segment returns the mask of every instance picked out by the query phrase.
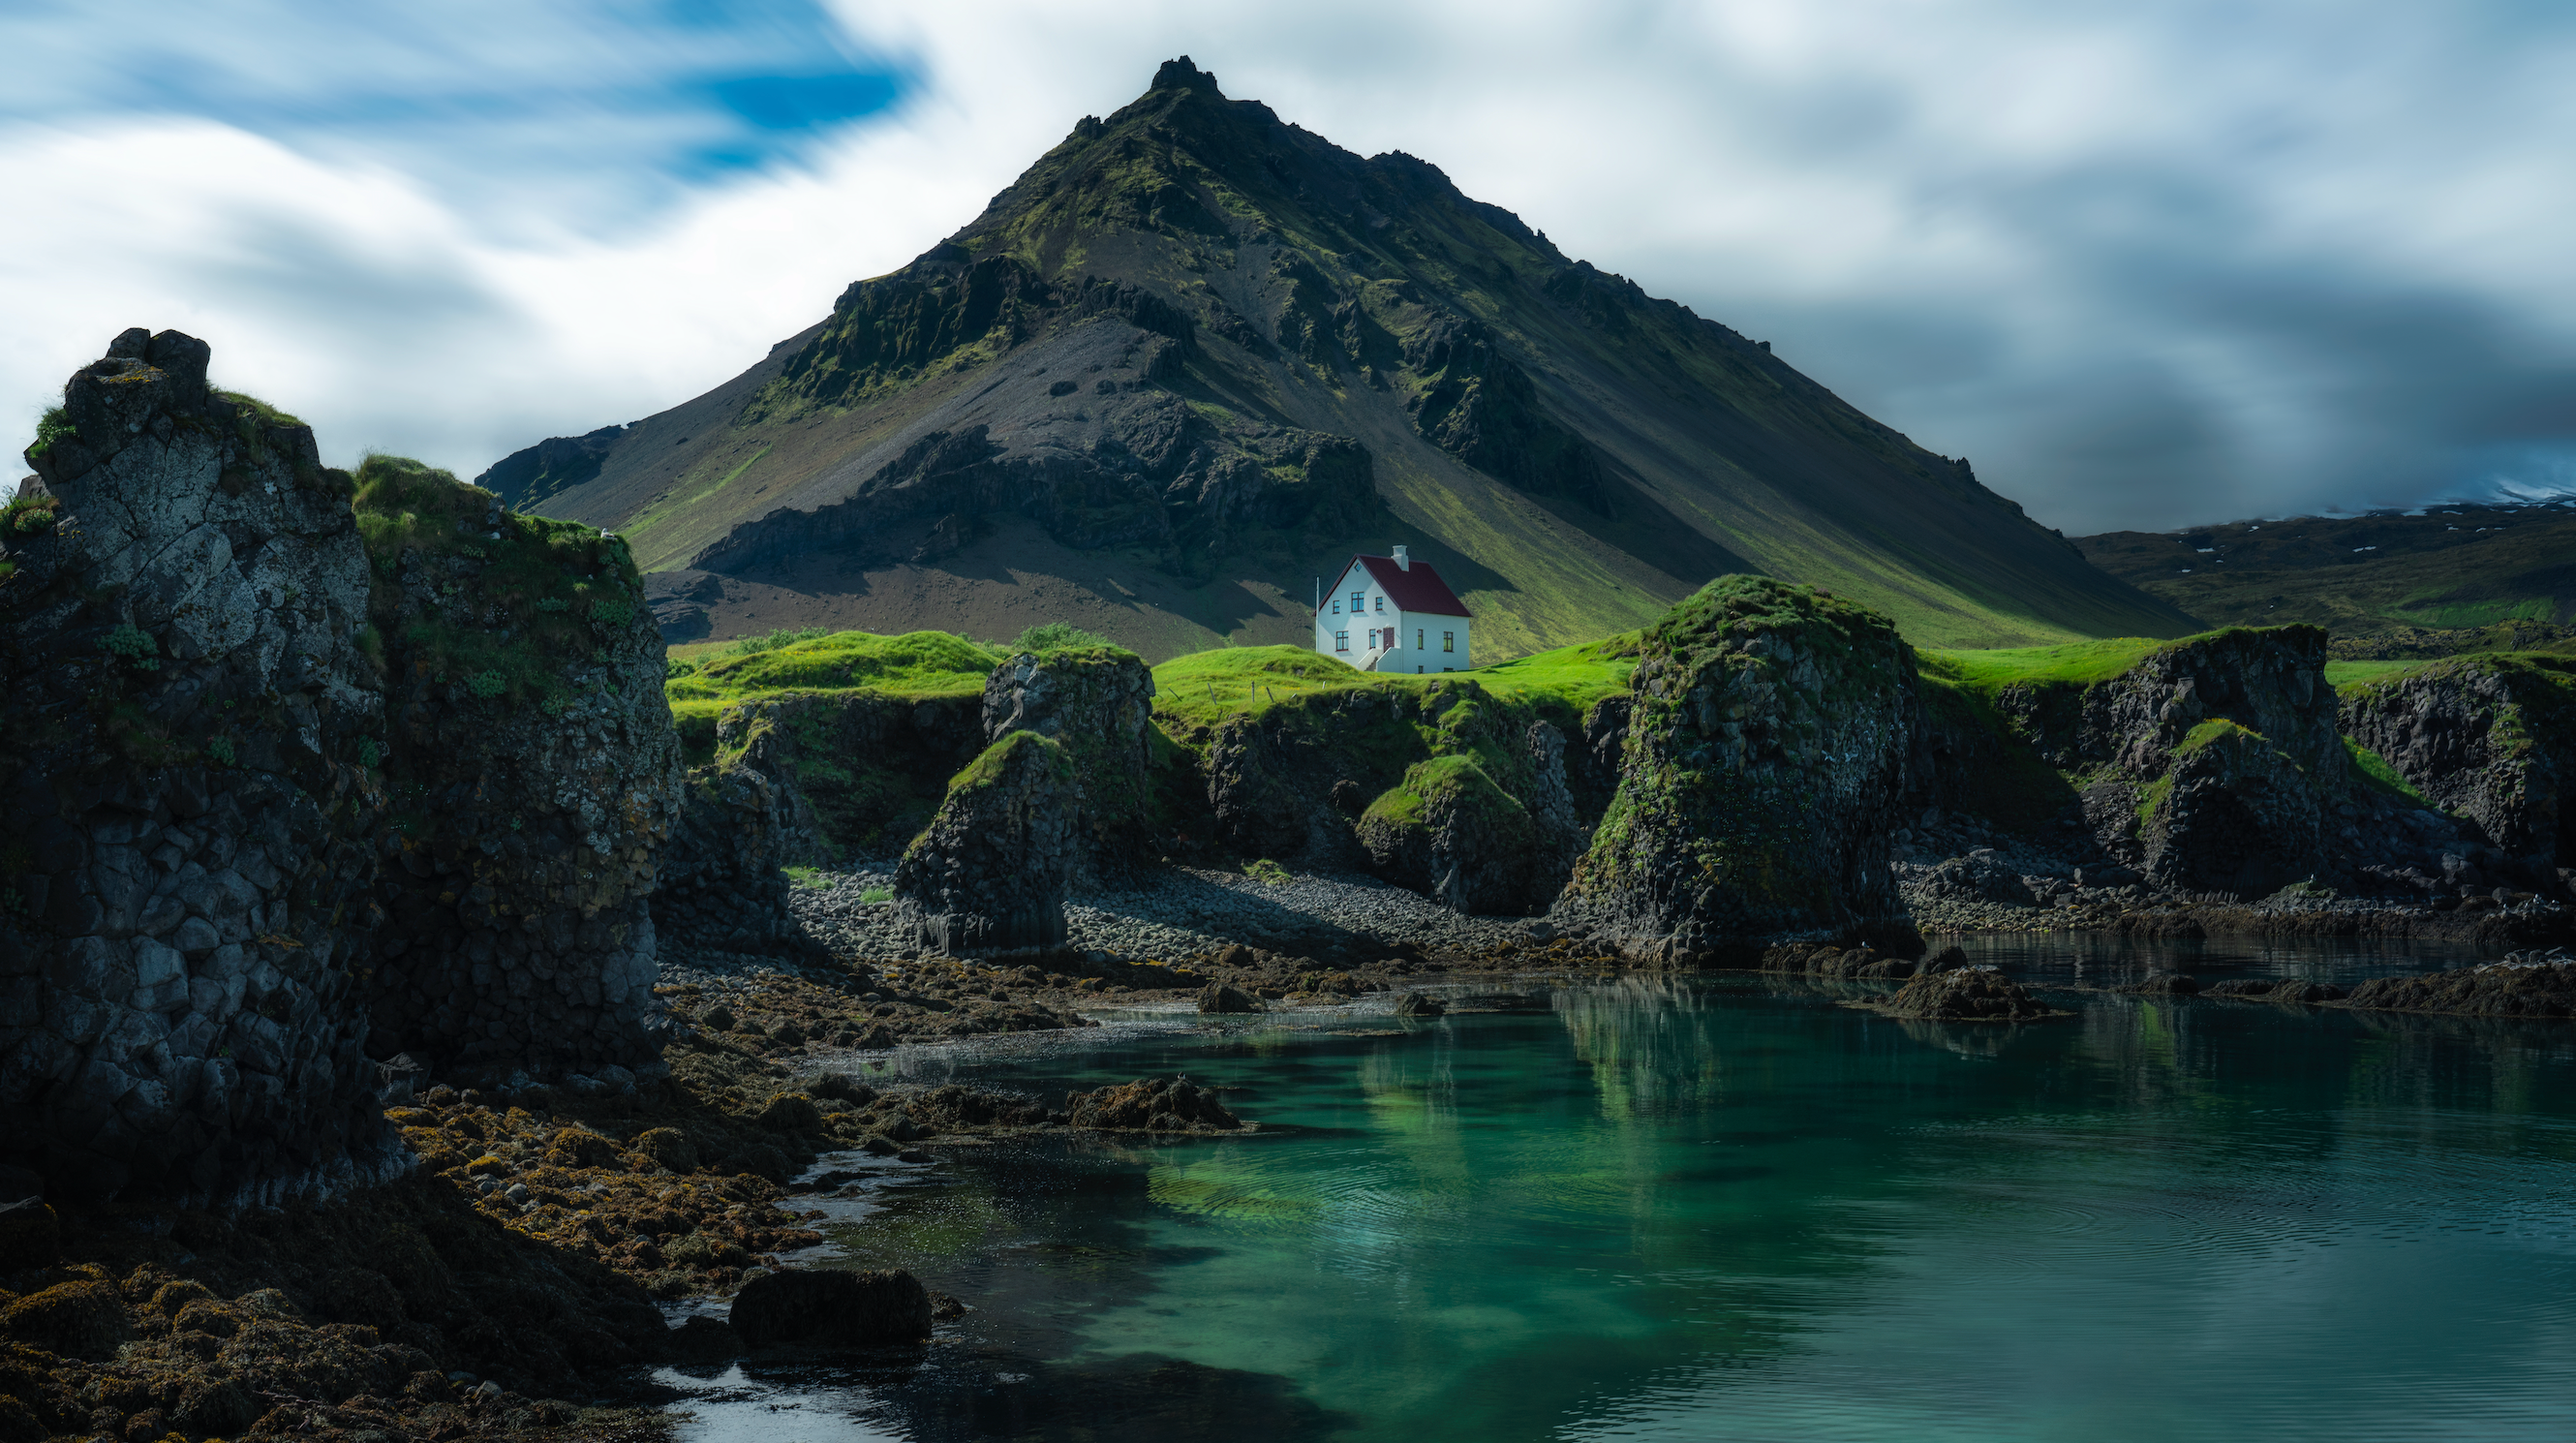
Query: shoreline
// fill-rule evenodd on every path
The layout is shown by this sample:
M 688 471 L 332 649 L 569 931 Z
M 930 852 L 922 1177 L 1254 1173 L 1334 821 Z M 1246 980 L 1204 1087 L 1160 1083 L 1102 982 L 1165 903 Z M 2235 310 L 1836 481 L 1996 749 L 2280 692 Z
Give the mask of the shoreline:
M 667 1078 L 609 1070 L 548 1080 L 473 1068 L 389 1102 L 387 1115 L 419 1163 L 401 1178 L 324 1199 L 227 1215 L 137 1205 L 7 1216 L 12 1253 L 50 1244 L 56 1257 L 10 1271 L 1 1305 L 12 1338 L 53 1355 L 0 1381 L 27 1432 L 40 1415 L 125 1437 L 149 1414 L 189 1437 L 335 1436 L 446 1440 L 499 1436 L 654 1440 L 677 1425 L 652 1368 L 730 1358 L 720 1329 L 672 1330 L 672 1313 L 705 1315 L 750 1276 L 813 1256 L 834 1211 L 798 1184 L 834 1153 L 870 1153 L 909 1172 L 949 1148 L 1036 1130 L 1069 1136 L 1044 1103 L 976 1085 L 979 1061 L 1215 1020 L 1400 1026 L 1384 1005 L 1416 989 L 1448 994 L 1625 977 L 1675 978 L 1541 919 L 1460 918 L 1441 924 L 1457 947 L 1377 938 L 1349 923 L 1411 910 L 1381 883 L 1302 875 L 1286 889 L 1178 870 L 1141 894 L 1161 915 L 1121 920 L 1115 892 L 1077 898 L 1092 939 L 1217 922 L 1190 901 L 1252 909 L 1266 939 L 1309 941 L 1313 954 L 1231 943 L 1181 959 L 1131 959 L 1099 948 L 1046 965 L 912 957 L 673 956 L 663 963 Z M 2004 926 L 1925 925 L 1926 936 L 2396 938 L 2492 951 L 2501 932 L 2564 927 L 2564 907 L 2453 917 L 2347 904 L 2271 909 L 2223 904 L 2117 912 L 2023 909 Z M 820 932 L 872 884 L 861 868 L 790 901 L 801 922 Z M 1231 993 L 1263 1011 L 1199 1013 L 1198 998 Z M 1282 892 L 1324 910 L 1301 917 Z

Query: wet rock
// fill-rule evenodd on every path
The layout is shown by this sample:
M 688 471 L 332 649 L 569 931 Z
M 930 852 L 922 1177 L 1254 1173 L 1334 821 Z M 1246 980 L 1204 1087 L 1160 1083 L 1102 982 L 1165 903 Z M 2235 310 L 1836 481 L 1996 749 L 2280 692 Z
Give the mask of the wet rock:
M 902 1342 L 929 1336 L 933 1320 L 929 1293 L 911 1273 L 900 1270 L 857 1272 L 792 1269 L 772 1272 L 746 1282 L 734 1300 L 730 1316 L 731 1329 L 751 1348 L 786 1343 L 851 1346 Z
M 1064 898 L 1074 870 L 1079 796 L 1070 758 L 1062 745 L 1033 731 L 1019 731 L 996 742 L 954 779 L 936 817 L 906 851 L 895 873 L 898 912 L 928 951 L 982 956 L 1053 953 L 1065 943 Z
M 2561 951 L 2544 954 L 2522 952 L 2497 963 L 2412 976 L 2371 978 L 2354 986 L 2343 1004 L 2357 1009 L 2454 1013 L 2500 1017 L 2562 1018 L 2576 1016 L 2576 959 Z
M 748 1349 L 744 1338 L 729 1321 L 705 1315 L 693 1315 L 671 1330 L 667 1347 L 668 1355 L 675 1361 L 705 1363 L 719 1362 L 742 1356 Z
M 1909 790 L 1924 723 L 1912 651 L 1883 616 L 1814 589 L 1736 575 L 1713 582 L 1644 632 L 1617 795 L 1558 905 L 1562 918 L 1592 922 L 1632 950 L 1680 962 L 1791 932 L 1845 934 L 1903 918 L 1888 847 L 1899 801 Z
M 794 1093 L 782 1093 L 771 1098 L 759 1115 L 760 1125 L 774 1131 L 812 1135 L 824 1132 L 824 1117 L 810 1096 Z
M 628 1145 L 629 1151 L 675 1173 L 694 1172 L 699 1165 L 698 1151 L 685 1134 L 674 1128 L 660 1127 L 647 1130 L 637 1135 Z
M 1971 967 L 1921 975 L 1907 982 L 1883 1007 L 1894 1016 L 1923 1020 L 2019 1022 L 2068 1015 L 2046 1007 L 2016 983 L 1991 969 Z
M 1158 1079 L 1139 1079 L 1127 1084 L 1067 1094 L 1065 1110 L 1070 1126 L 1111 1130 L 1152 1131 L 1239 1130 L 1244 1124 L 1210 1094 L 1182 1077 Z
M 132 1319 L 115 1285 L 97 1280 L 59 1283 L 0 1307 L 0 1333 L 11 1340 L 58 1354 L 97 1361 L 109 1360 L 134 1334 Z
M 1226 1014 L 1257 1013 L 1265 1010 L 1260 1001 L 1238 988 L 1219 982 L 1209 982 L 1197 997 L 1196 1008 L 1201 1014 Z
M 1393 1010 L 1395 1015 L 1405 1017 L 1434 1017 L 1444 1015 L 1447 1009 L 1441 1002 L 1422 992 L 1412 991 L 1400 998 Z

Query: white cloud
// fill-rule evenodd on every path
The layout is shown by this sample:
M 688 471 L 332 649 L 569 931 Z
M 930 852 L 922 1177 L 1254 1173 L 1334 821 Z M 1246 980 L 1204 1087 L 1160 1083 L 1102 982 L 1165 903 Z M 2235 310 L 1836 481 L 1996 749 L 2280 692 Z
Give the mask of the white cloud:
M 1362 154 L 1400 148 L 1442 165 L 1468 193 L 1514 209 L 1568 250 L 1776 344 L 1783 357 L 2069 530 L 2406 500 L 2465 484 L 2550 484 L 2576 452 L 2576 281 L 2558 257 L 2576 210 L 2571 19 L 2512 6 L 2319 3 L 2071 7 L 2006 0 L 1741 0 L 1728 4 L 1464 4 L 845 4 L 846 55 L 899 57 L 911 87 L 892 113 L 774 149 L 766 169 L 688 171 L 636 137 L 635 115 L 588 103 L 556 117 L 573 139 L 516 136 L 509 126 L 267 125 L 254 115 L 167 117 L 62 105 L 64 118 L 0 123 L 0 187 L 35 202 L 0 258 L 0 397 L 24 414 L 123 325 L 183 326 L 214 342 L 221 371 L 315 422 L 332 456 L 374 443 L 472 471 L 517 444 L 656 411 L 721 380 L 820 315 L 846 281 L 892 268 L 965 221 L 1078 118 L 1131 100 L 1163 57 L 1188 52 L 1226 87 Z M 561 66 L 611 12 L 557 12 L 537 53 Z M 641 74 L 672 73 L 664 37 L 606 45 Z M 567 176 L 565 156 L 596 143 L 599 176 Z M 316 47 L 367 45 L 321 26 Z

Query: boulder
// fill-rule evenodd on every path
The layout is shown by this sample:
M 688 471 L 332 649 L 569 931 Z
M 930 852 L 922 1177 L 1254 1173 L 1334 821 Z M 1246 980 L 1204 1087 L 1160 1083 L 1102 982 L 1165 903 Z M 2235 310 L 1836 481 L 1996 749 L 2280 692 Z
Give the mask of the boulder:
M 1025 729 L 1000 738 L 954 779 L 936 817 L 906 850 L 895 872 L 896 914 L 913 928 L 923 949 L 975 956 L 1044 955 L 1062 950 L 1066 937 L 1064 901 L 1076 862 L 1079 794 L 1070 757 L 1061 743 Z
M 2330 868 L 2324 849 L 2327 798 L 2283 748 L 2227 719 L 2215 719 L 2202 723 L 2173 748 L 2166 773 L 2147 787 L 2136 834 L 2147 876 L 2169 889 L 2261 897 Z
M 1981 966 L 1921 974 L 1906 983 L 1883 1007 L 1890 1014 L 1903 1018 L 1944 1021 L 2021 1022 L 2068 1015 L 2045 1006 L 2019 985 L 1997 971 Z
M 2357 1009 L 2453 1013 L 2494 1017 L 2559 1018 L 2576 1016 L 2576 961 L 2562 952 L 2545 956 L 2519 955 L 2481 966 L 2414 975 L 2367 979 L 2353 987 L 2343 1004 Z
M 1151 713 L 1156 684 L 1141 657 L 1115 647 L 1081 647 L 1014 655 L 991 672 L 982 695 L 981 729 L 987 745 L 1020 730 L 1030 730 L 1063 744 L 1073 771 L 1080 813 L 1078 866 L 1088 876 L 1119 876 L 1151 855 Z
M 1070 1126 L 1111 1130 L 1172 1132 L 1209 1130 L 1230 1131 L 1241 1129 L 1242 1121 L 1216 1101 L 1213 1096 L 1183 1077 L 1136 1080 L 1128 1084 L 1067 1094 L 1065 1110 Z
M 1220 982 L 1211 981 L 1200 992 L 1196 1000 L 1196 1010 L 1203 1014 L 1232 1014 L 1257 1013 L 1265 1010 L 1260 1001 L 1242 990 Z
M 114 1284 L 98 1281 L 76 1281 L 57 1284 L 0 1306 L 0 1336 L 54 1353 L 96 1361 L 111 1360 L 119 1345 L 133 1338 L 133 1321 Z
M 729 1317 L 732 1332 L 750 1347 L 790 1344 L 853 1346 L 907 1342 L 929 1336 L 933 1321 L 930 1294 L 914 1276 L 903 1270 L 864 1271 L 784 1269 L 750 1279 L 736 1294 Z
M 1519 913 L 1543 908 L 1555 891 L 1539 892 L 1539 827 L 1526 808 L 1496 785 L 1470 755 L 1436 757 L 1408 768 L 1401 782 L 1372 801 L 1358 822 L 1357 835 L 1377 875 L 1428 895 L 1461 913 Z
M 694 1172 L 700 1165 L 700 1154 L 685 1134 L 675 1128 L 661 1127 L 648 1130 L 636 1136 L 629 1144 L 629 1151 L 675 1173 Z
M 1643 632 L 1617 793 L 1573 875 L 1559 908 L 1629 950 L 1679 962 L 1756 946 L 1783 933 L 1852 934 L 1903 919 L 1889 855 L 1898 801 L 1908 791 L 1924 726 L 1914 654 L 1885 617 L 1817 590 L 1756 576 L 1729 576 L 1711 583 Z
M 2155 971 L 2150 973 L 2137 984 L 2124 990 L 2140 995 L 2171 997 L 2188 997 L 2197 995 L 2201 989 L 2199 982 L 2189 975 L 2162 971 Z
M 1393 1010 L 1395 1015 L 1403 1017 L 1434 1017 L 1444 1015 L 1447 1009 L 1439 1000 L 1419 991 L 1411 991 L 1399 999 Z

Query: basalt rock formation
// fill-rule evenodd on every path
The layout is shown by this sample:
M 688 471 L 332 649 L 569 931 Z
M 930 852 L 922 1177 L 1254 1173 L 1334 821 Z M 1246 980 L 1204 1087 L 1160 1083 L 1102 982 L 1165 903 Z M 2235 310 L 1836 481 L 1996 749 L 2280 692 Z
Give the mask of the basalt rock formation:
M 656 884 L 658 855 L 681 814 L 683 768 L 662 689 L 662 650 L 624 546 L 587 528 L 508 514 L 495 496 L 424 469 L 376 456 L 357 475 L 376 576 L 373 613 L 390 672 L 386 772 L 397 815 L 383 837 L 383 897 L 392 924 L 381 937 L 372 989 L 372 1050 L 381 1057 L 408 1051 L 426 1060 L 583 1067 L 651 1061 L 657 948 L 648 899 Z
M 1546 722 L 1531 722 L 1524 735 L 1530 776 L 1528 805 L 1503 790 L 1469 754 L 1443 755 L 1407 768 L 1401 781 L 1371 802 L 1357 823 L 1356 834 L 1374 872 L 1467 914 L 1543 912 L 1563 885 L 1583 842 L 1563 773 L 1563 734 Z
M 1080 791 L 1073 762 L 1065 745 L 1026 729 L 1002 737 L 952 780 L 938 814 L 906 850 L 896 870 L 896 903 L 925 950 L 982 957 L 1048 953 L 1063 948 L 1067 933 L 1063 903 L 1082 850 L 1077 827 Z
M 656 641 L 623 549 L 586 527 L 510 515 L 490 496 L 412 462 L 374 456 L 356 475 L 321 467 L 310 429 L 264 404 L 207 387 L 208 347 L 176 332 L 128 332 L 73 378 L 29 455 L 39 487 L 0 522 L 0 774 L 8 843 L 0 843 L 1 1161 L 39 1172 L 51 1198 L 125 1194 L 231 1202 L 348 1184 L 403 1165 L 381 1121 L 382 1058 L 408 1079 L 425 1064 L 593 1065 L 650 1059 L 654 945 L 646 907 L 659 845 L 678 815 L 678 769 Z
M 1885 617 L 1822 592 L 1761 577 L 1729 576 L 1712 583 L 1644 632 L 1616 795 L 1557 906 L 1568 920 L 1588 923 L 1629 950 L 1676 962 L 1700 960 L 1794 934 L 1841 938 L 1902 921 L 1888 850 L 1897 807 L 1914 780 L 1924 728 L 1913 653 Z
M 1501 702 L 1471 678 L 1433 681 L 1418 691 L 1351 687 L 1292 696 L 1254 712 L 1230 716 L 1202 737 L 1207 814 L 1214 840 L 1236 853 L 1311 866 L 1364 868 L 1465 911 L 1520 913 L 1543 909 L 1562 883 L 1606 797 L 1595 795 L 1589 810 L 1568 783 L 1566 731 L 1580 726 L 1571 707 L 1553 698 Z
M 358 642 L 368 611 L 368 568 L 345 474 L 321 468 L 310 429 L 255 402 L 208 389 L 208 346 L 181 333 L 131 330 L 73 376 L 64 393 L 69 433 L 30 453 L 46 494 L 10 512 L 0 611 L 0 976 L 8 997 L 0 1026 L 0 1161 L 35 1168 L 58 1197 L 132 1191 L 229 1199 L 381 1174 L 395 1164 L 377 1109 L 359 995 L 377 909 L 373 842 L 384 822 L 382 685 Z
M 1116 648 L 1086 648 L 1015 656 L 995 668 L 982 693 L 981 727 L 988 744 L 1025 729 L 1058 742 L 1066 750 L 1078 791 L 1079 870 L 1091 876 L 1119 875 L 1144 858 L 1150 839 L 1152 742 L 1149 738 L 1155 682 L 1141 658 Z
M 2576 868 L 2576 660 L 2549 656 L 2476 656 L 2444 661 L 2390 680 L 2355 686 L 2341 703 L 2341 726 L 2353 740 L 2372 750 L 2424 797 L 2476 826 L 2518 880 L 2548 887 L 2559 868 Z

